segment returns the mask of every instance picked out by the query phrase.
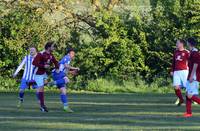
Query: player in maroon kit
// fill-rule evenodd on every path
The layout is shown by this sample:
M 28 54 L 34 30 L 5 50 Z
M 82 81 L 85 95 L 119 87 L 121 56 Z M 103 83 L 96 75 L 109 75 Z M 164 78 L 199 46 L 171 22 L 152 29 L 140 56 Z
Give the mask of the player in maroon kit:
M 56 72 L 60 73 L 59 72 L 59 65 L 57 61 L 53 55 L 52 53 L 54 49 L 55 44 L 53 43 L 55 42 L 47 42 L 45 46 L 45 51 L 38 53 L 33 62 L 33 65 L 37 68 L 36 71 L 35 76 L 35 80 L 37 84 L 38 87 L 37 90 L 40 102 L 40 106 L 41 106 L 40 110 L 43 112 L 48 112 L 47 108 L 44 103 L 44 81 L 47 77 L 46 70 L 50 68 L 50 64 L 53 63 L 56 69 Z
M 199 104 L 200 104 L 200 98 L 198 97 L 199 91 L 198 93 L 200 78 L 200 54 L 198 50 L 198 49 L 194 48 L 197 46 L 197 43 L 194 38 L 189 38 L 187 41 L 188 45 L 190 49 L 190 54 L 188 66 L 189 66 L 189 71 L 188 80 L 186 86 L 186 113 L 184 113 L 184 117 L 191 117 L 192 115 L 192 109 L 191 111 L 192 101 L 193 101 Z
M 181 88 L 186 87 L 187 78 L 188 74 L 188 65 L 189 51 L 187 51 L 184 47 L 184 45 L 187 43 L 183 40 L 178 40 L 176 44 L 176 48 L 177 48 L 174 53 L 173 58 L 173 60 L 171 70 L 171 74 L 173 77 L 173 85 L 175 89 L 175 93 L 179 100 L 177 104 L 179 107 L 183 102 L 184 104 L 184 100 L 181 92 Z

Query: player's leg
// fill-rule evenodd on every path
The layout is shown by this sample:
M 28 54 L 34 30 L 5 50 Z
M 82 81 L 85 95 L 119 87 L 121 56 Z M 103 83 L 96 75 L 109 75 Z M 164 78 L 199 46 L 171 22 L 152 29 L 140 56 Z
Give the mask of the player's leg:
M 35 80 L 37 84 L 37 89 L 36 89 L 40 104 L 40 110 L 43 112 L 48 112 L 48 110 L 45 105 L 44 100 L 44 75 L 35 75 Z
M 192 106 L 191 108 L 192 104 L 192 100 L 187 96 L 189 95 L 186 95 L 186 112 L 184 113 L 184 117 L 191 117 L 192 115 L 192 108 L 191 110 Z
M 54 72 L 52 73 L 53 81 L 48 83 L 49 86 L 58 85 L 64 85 L 68 83 L 69 83 L 69 81 L 68 77 L 65 76 L 64 71 L 63 73 L 62 71 L 58 73 Z
M 62 87 L 60 89 L 61 94 L 60 95 L 61 103 L 62 101 L 64 111 L 71 113 L 74 111 L 70 109 L 68 102 L 68 98 L 67 91 L 65 85 L 62 85 Z
M 23 103 L 24 99 L 24 92 L 27 87 L 28 87 L 27 82 L 25 79 L 22 79 L 21 81 L 19 93 L 19 100 L 17 106 L 17 107 L 21 107 Z
M 186 87 L 187 92 L 186 101 L 186 114 L 185 112 L 184 117 L 191 117 L 192 115 L 192 106 L 191 108 L 192 101 L 194 101 L 198 103 L 199 105 L 200 103 L 200 97 L 199 99 L 198 94 L 199 82 L 195 81 L 191 82 L 191 84 L 188 80 L 187 85 L 187 89 Z
M 186 88 L 187 84 L 186 86 L 187 82 L 187 79 L 189 72 L 188 70 L 183 70 L 181 73 L 180 77 L 183 84 L 183 86 L 182 87 L 186 89 Z M 198 105 L 199 104 L 194 101 L 192 101 L 192 104 Z M 187 98 L 187 97 L 186 96 L 186 98 Z
M 199 104 L 200 104 L 200 98 L 198 97 L 199 91 L 199 82 L 195 81 L 194 80 L 191 84 L 193 85 L 190 85 L 194 88 L 192 88 L 193 92 L 191 96 L 189 96 L 191 100 Z
M 37 88 L 38 88 L 37 84 L 34 79 L 33 81 L 31 81 L 32 88 L 35 89 L 36 89 L 36 98 L 38 102 L 39 103 L 40 103 L 39 94 L 39 92 L 37 92 Z
M 180 73 L 179 71 L 175 71 L 173 77 L 173 84 L 176 96 L 178 97 L 179 101 L 177 104 L 179 107 L 183 102 L 184 104 L 184 100 L 182 95 L 181 88 L 182 83 L 181 80 L 179 72 Z

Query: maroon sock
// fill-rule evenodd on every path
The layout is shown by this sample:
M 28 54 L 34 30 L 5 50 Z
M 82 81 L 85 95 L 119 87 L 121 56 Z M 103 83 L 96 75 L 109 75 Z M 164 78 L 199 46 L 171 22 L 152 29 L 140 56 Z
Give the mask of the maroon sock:
M 40 106 L 43 107 L 44 105 L 44 92 L 39 92 L 39 94 Z
M 186 96 L 186 111 L 188 114 L 192 114 L 191 108 L 192 102 L 193 101 Z
M 199 105 L 200 103 L 200 98 L 196 96 L 192 96 L 191 100 L 197 102 Z
M 175 89 L 175 93 L 176 95 L 180 100 L 182 103 L 184 100 L 180 89 Z

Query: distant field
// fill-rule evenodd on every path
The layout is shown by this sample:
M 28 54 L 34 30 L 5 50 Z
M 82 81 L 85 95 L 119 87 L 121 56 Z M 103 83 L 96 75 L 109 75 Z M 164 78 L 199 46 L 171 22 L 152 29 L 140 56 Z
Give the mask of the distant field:
M 180 117 L 184 111 L 186 107 L 177 107 L 172 104 L 175 98 L 173 94 L 70 94 L 70 102 L 71 106 L 76 113 L 68 114 L 62 111 L 60 103 L 58 94 L 52 93 L 46 94 L 46 101 L 50 111 L 49 113 L 41 113 L 38 109 L 34 93 L 26 93 L 26 100 L 24 104 L 24 108 L 19 111 L 16 107 L 16 103 L 17 93 L 0 93 L 0 131 L 21 131 L 26 130 L 31 131 L 35 130 L 40 131 L 46 130 L 50 131 L 71 130 L 93 130 L 97 129 L 104 130 L 161 130 L 200 130 L 200 125 L 199 121 L 200 117 L 200 107 L 196 106 L 194 108 L 194 117 L 188 119 Z

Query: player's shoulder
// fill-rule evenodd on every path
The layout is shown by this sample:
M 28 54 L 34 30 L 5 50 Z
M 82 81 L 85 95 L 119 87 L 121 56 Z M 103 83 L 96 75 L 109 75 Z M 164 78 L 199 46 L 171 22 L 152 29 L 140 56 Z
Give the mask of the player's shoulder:
M 187 55 L 191 54 L 190 53 L 190 51 L 186 49 L 185 48 L 182 52 Z
M 45 50 L 41 51 L 38 53 L 42 54 L 45 53 Z
M 41 56 L 45 55 L 45 51 L 44 50 L 39 52 L 38 51 L 37 55 Z
M 28 55 L 25 55 L 23 58 L 23 60 L 26 60 L 28 57 Z
M 184 52 L 189 53 L 190 53 L 190 51 L 186 49 L 184 49 Z
M 70 61 L 71 60 L 69 55 L 65 55 L 62 60 L 63 63 L 69 63 Z
M 190 51 L 193 53 L 199 53 L 199 50 L 196 48 L 194 48 Z

